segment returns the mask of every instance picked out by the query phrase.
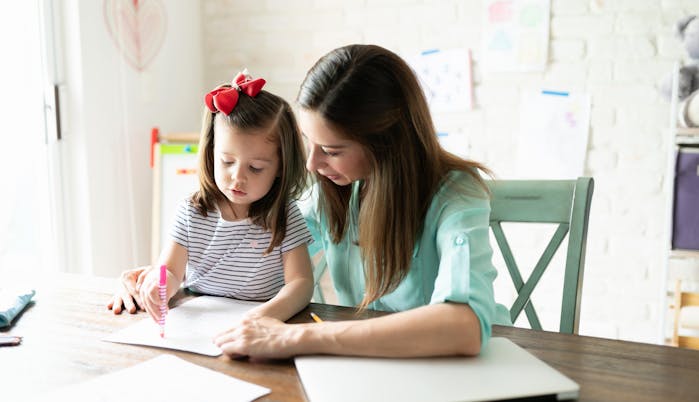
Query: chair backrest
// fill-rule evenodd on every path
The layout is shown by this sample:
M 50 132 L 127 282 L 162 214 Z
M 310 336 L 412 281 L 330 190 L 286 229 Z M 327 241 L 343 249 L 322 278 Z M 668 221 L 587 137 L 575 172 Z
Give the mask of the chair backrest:
M 568 247 L 566 256 L 559 332 L 564 333 L 578 333 L 579 317 L 589 214 L 594 182 L 592 178 L 582 177 L 575 180 L 494 180 L 487 182 L 491 192 L 491 210 L 490 225 L 517 293 L 517 297 L 510 309 L 512 322 L 516 321 L 523 309 L 532 328 L 542 330 L 541 324 L 531 300 L 531 295 L 563 240 L 568 234 Z M 556 231 L 533 269 L 528 279 L 524 281 L 502 227 L 502 222 L 546 223 L 558 224 Z
M 674 310 L 672 344 L 676 346 L 695 349 L 699 349 L 699 312 L 699 293 L 683 291 L 681 281 L 677 280 L 675 284 L 674 300 L 672 307 Z M 689 335 L 685 334 L 681 331 L 685 326 L 695 335 Z M 686 315 L 684 321 L 682 315 Z

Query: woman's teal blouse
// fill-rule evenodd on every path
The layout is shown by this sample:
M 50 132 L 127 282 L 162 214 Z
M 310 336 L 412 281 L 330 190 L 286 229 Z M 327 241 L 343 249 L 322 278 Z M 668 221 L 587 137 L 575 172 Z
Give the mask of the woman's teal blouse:
M 451 171 L 433 198 L 427 213 L 423 230 L 413 249 L 412 263 L 407 275 L 395 290 L 370 304 L 369 309 L 389 311 L 403 311 L 425 305 L 446 302 L 467 303 L 480 319 L 482 346 L 491 336 L 491 323 L 510 325 L 509 313 L 505 307 L 494 302 L 493 283 L 497 273 L 491 261 L 492 251 L 489 241 L 489 222 L 490 206 L 488 196 L 467 172 Z M 320 249 L 324 250 L 326 261 L 340 304 L 348 306 L 358 305 L 363 298 L 365 288 L 363 264 L 359 248 L 354 241 L 357 237 L 358 196 L 361 183 L 355 181 L 350 202 L 350 213 L 348 232 L 337 245 L 332 242 L 325 218 L 317 211 L 318 187 L 314 186 L 309 197 L 299 203 L 315 241 L 310 247 L 311 256 Z

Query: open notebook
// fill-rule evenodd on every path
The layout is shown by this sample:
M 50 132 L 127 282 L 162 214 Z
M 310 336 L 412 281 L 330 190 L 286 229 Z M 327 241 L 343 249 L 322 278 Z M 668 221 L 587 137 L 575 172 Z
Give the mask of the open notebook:
M 403 402 L 418 401 L 489 401 L 551 395 L 561 400 L 578 398 L 579 385 L 506 338 L 492 338 L 478 357 L 413 358 L 405 359 L 373 358 L 332 356 L 303 356 L 295 359 L 296 367 L 307 396 L 311 402 L 376 401 L 394 400 Z

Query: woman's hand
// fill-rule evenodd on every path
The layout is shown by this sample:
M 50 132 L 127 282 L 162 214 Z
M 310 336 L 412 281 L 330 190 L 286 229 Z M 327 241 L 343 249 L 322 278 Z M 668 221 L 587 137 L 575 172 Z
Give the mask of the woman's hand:
M 254 358 L 286 358 L 300 355 L 319 354 L 388 357 L 474 356 L 480 352 L 481 338 L 480 321 L 469 305 L 458 303 L 439 303 L 368 319 L 301 324 L 285 324 L 279 320 L 267 317 L 247 317 L 232 328 L 218 335 L 213 341 L 224 353 L 232 357 L 247 356 Z
M 236 326 L 217 335 L 214 339 L 214 343 L 227 355 L 234 358 L 244 356 L 248 356 L 252 358 L 289 358 L 296 354 L 294 347 L 303 331 L 304 324 L 290 325 L 274 318 L 251 315 L 243 318 Z
M 145 276 L 151 267 L 149 266 L 143 266 L 127 270 L 122 272 L 120 276 L 120 289 L 116 291 L 114 295 L 107 305 L 107 308 L 111 310 L 116 314 L 121 314 L 122 308 L 132 314 L 144 308 L 139 295 L 139 288 Z

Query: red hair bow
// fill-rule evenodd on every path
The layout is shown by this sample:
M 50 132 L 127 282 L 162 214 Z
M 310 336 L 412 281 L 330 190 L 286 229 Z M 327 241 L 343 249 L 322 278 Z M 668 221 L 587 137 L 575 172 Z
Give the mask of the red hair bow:
M 237 104 L 239 96 L 239 91 L 244 93 L 251 97 L 255 97 L 262 89 L 266 82 L 263 78 L 258 78 L 253 80 L 246 69 L 242 72 L 237 74 L 232 83 L 232 87 L 217 88 L 210 92 L 205 97 L 205 102 L 207 106 L 212 113 L 221 112 L 225 113 L 226 115 L 230 114 Z

